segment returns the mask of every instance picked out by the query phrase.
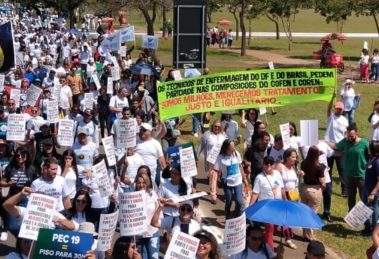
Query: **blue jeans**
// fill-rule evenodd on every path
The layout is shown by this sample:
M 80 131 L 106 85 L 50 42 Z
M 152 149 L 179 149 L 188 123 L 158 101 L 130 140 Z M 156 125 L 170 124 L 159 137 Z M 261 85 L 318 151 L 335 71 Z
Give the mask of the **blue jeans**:
M 376 225 L 376 224 L 378 217 L 378 194 L 375 195 L 374 200 L 370 203 L 368 203 L 368 196 L 370 195 L 371 191 L 365 188 L 364 188 L 363 192 L 362 201 L 364 204 L 373 210 L 372 218 L 371 219 L 371 223 L 369 218 L 364 224 L 364 231 L 367 232 L 372 232 Z
M 156 231 L 151 238 L 141 238 L 137 240 L 137 246 L 143 258 L 151 258 L 158 259 L 159 257 L 159 249 L 160 245 L 159 241 L 160 233 L 159 231 Z
M 344 116 L 348 116 L 347 117 L 349 124 L 353 122 L 354 121 L 355 109 L 352 108 L 350 111 L 344 111 L 343 114 Z
M 237 217 L 241 215 L 242 213 L 242 206 L 243 202 L 242 197 L 242 190 L 243 192 L 242 184 L 235 186 L 227 186 L 226 179 L 222 180 L 223 184 L 223 187 L 225 195 L 226 200 L 225 203 L 225 213 L 226 219 L 229 219 Z M 235 201 L 235 209 L 232 215 L 231 214 L 231 206 L 233 201 Z
M 371 73 L 371 78 L 376 81 L 377 79 L 378 81 L 379 69 L 379 64 L 377 63 L 372 63 L 371 65 L 372 75 Z
M 323 190 L 323 208 L 324 206 L 323 216 L 330 216 L 331 199 L 332 191 L 332 182 L 328 182 L 330 183 L 326 183 L 326 187 L 324 192 Z
M 192 130 L 195 135 L 196 132 L 197 134 L 200 126 L 201 114 L 202 113 L 194 113 L 196 114 L 192 114 Z

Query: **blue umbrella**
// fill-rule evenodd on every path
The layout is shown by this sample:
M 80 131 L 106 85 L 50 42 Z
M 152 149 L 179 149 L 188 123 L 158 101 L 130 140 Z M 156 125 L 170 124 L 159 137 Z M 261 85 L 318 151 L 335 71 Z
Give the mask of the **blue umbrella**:
M 245 212 L 247 219 L 259 222 L 272 224 L 285 227 L 297 227 L 308 228 L 321 229 L 324 224 L 320 218 L 311 208 L 306 205 L 302 203 L 292 201 L 273 199 L 266 199 L 255 203 L 251 206 L 246 209 Z
M 152 65 L 144 63 L 138 63 L 130 66 L 130 71 L 134 74 L 138 74 L 149 75 L 159 75 L 157 71 Z

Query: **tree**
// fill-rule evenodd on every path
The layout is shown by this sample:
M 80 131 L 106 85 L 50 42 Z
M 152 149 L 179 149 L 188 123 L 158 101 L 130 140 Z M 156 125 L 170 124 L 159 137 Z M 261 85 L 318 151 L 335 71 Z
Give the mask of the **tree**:
M 315 11 L 320 13 L 322 16 L 326 17 L 326 22 L 329 23 L 332 21 L 337 23 L 337 32 L 342 33 L 343 29 L 344 22 L 346 21 L 347 17 L 351 15 L 353 10 L 352 5 L 353 7 L 353 1 L 351 0 L 315 0 Z
M 221 9 L 222 5 L 219 0 L 208 0 L 207 3 L 207 14 L 208 22 L 210 23 L 212 22 L 211 17 L 212 13 L 219 11 Z
M 248 18 L 249 24 L 249 35 L 248 40 L 249 38 L 248 44 L 250 47 L 251 31 L 251 21 L 261 15 L 261 14 L 266 12 L 267 8 L 267 4 L 265 1 L 257 0 L 250 0 L 249 6 L 248 7 L 248 11 L 246 15 L 247 20 Z
M 235 22 L 236 30 L 235 28 L 236 34 L 236 40 L 240 39 L 239 38 L 239 19 L 237 15 L 237 7 L 233 5 L 228 5 L 228 10 L 232 15 L 233 13 L 233 15 Z
M 372 16 L 374 20 L 378 34 L 379 36 L 379 27 L 377 15 L 379 14 L 379 1 L 377 0 L 355 0 L 355 3 L 354 8 L 358 16 L 360 13 L 361 15 Z

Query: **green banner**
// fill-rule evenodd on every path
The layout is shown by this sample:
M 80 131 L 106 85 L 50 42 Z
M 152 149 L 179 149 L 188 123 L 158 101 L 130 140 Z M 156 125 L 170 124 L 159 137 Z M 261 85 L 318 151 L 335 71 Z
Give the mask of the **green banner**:
M 158 97 L 160 118 L 163 119 L 200 112 L 229 110 L 236 109 L 243 109 L 253 107 L 270 107 L 309 102 L 319 100 L 329 101 L 336 88 L 337 82 L 337 75 L 335 69 L 316 69 L 290 68 L 292 69 L 256 70 L 223 73 L 160 83 L 158 86 Z

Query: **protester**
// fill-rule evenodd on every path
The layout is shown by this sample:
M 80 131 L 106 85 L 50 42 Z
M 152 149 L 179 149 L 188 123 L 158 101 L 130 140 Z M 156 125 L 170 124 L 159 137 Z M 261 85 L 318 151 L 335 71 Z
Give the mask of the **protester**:
M 340 90 L 340 94 L 341 100 L 343 103 L 344 107 L 343 116 L 347 116 L 349 124 L 353 122 L 354 121 L 355 111 L 357 105 L 355 104 L 356 100 L 356 96 L 360 96 L 359 95 L 352 86 L 356 83 L 352 79 L 347 79 L 344 83 Z
M 243 128 L 245 129 L 244 134 L 244 149 L 246 152 L 246 150 L 251 144 L 252 134 L 253 136 L 254 130 L 254 126 L 258 118 L 259 113 L 257 109 L 253 108 L 252 109 L 246 110 L 242 110 L 241 123 L 241 128 Z
M 194 234 L 194 237 L 198 238 L 200 240 L 199 242 L 199 246 L 196 255 L 196 259 L 221 259 L 221 255 L 218 243 L 216 239 L 213 234 L 207 231 L 202 229 Z
M 132 237 L 122 236 L 124 237 L 119 237 L 116 241 L 110 254 L 106 256 L 106 259 L 142 259 L 142 257 L 138 250 L 135 242 Z

